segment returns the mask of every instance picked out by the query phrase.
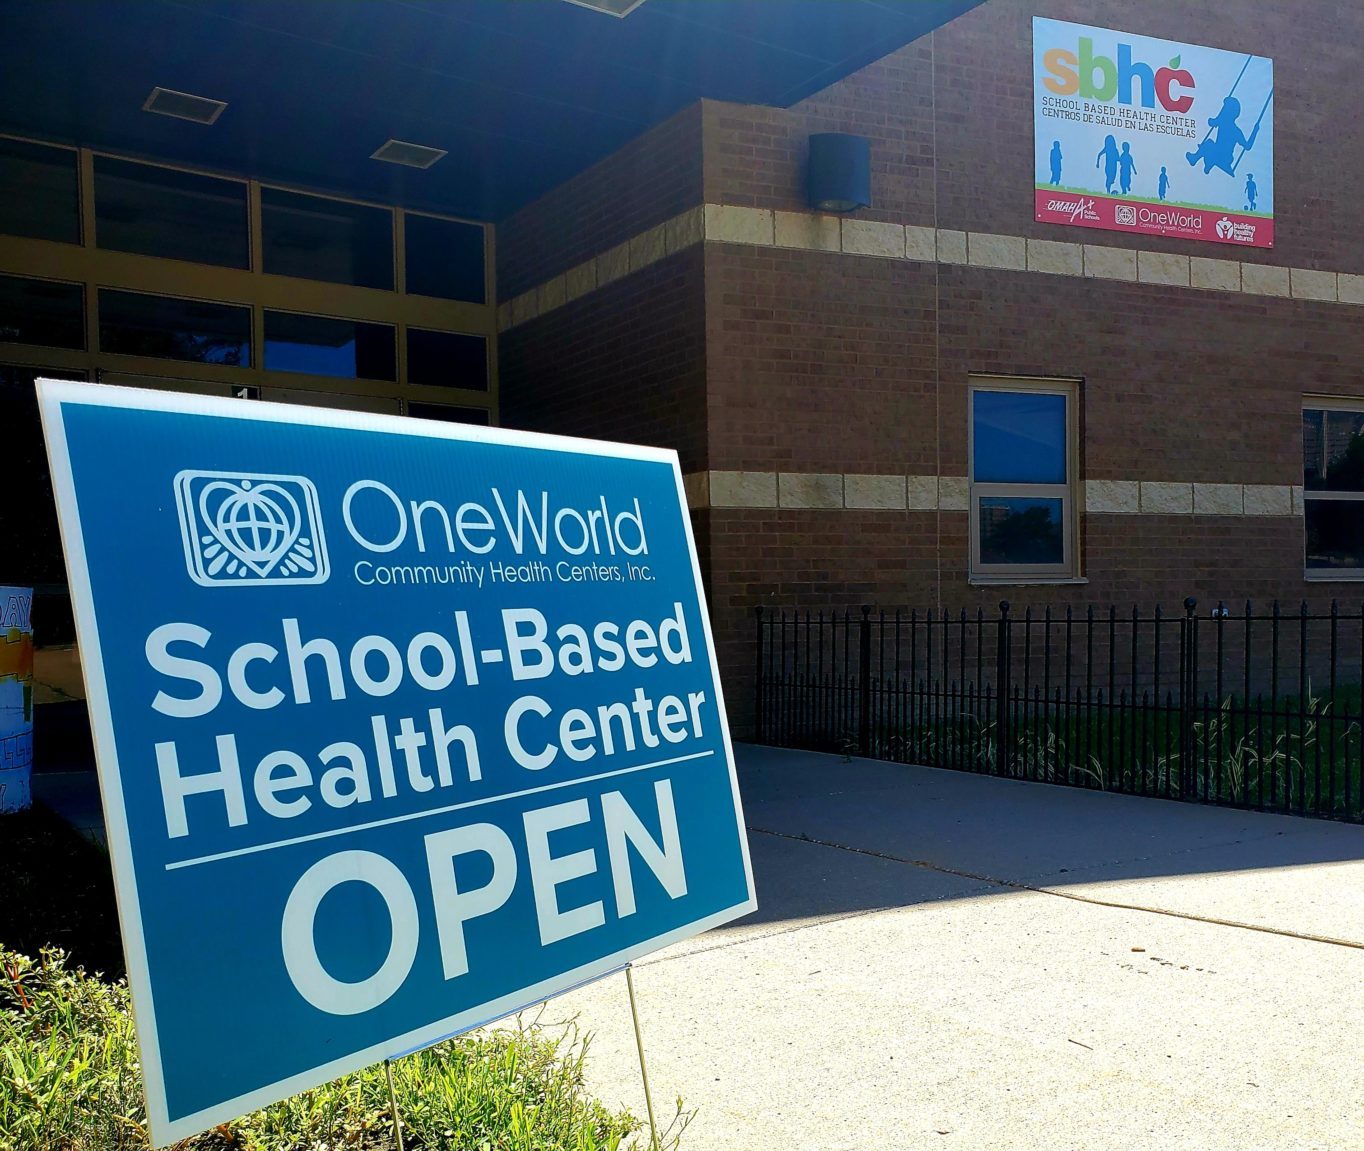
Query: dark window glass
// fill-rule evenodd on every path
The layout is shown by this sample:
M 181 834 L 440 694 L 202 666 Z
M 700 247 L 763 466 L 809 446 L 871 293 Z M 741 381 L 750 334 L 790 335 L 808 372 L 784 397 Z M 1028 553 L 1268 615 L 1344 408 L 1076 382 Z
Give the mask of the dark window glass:
M 1364 501 L 1344 500 L 1309 499 L 1305 502 L 1306 552 L 1308 569 L 1364 569 Z
M 343 202 L 270 188 L 261 188 L 264 267 L 265 272 L 389 290 L 394 288 L 393 264 L 394 254 L 391 210 Z
M 84 326 L 83 285 L 5 276 L 0 276 L 0 341 L 14 342 L 83 350 L 85 345 Z
M 101 350 L 105 352 L 233 366 L 250 366 L 250 310 L 244 307 L 106 289 L 99 290 L 99 325 Z
M 973 479 L 979 483 L 1018 483 L 1061 484 L 1067 482 L 1066 463 L 1066 396 L 1045 393 L 977 391 L 973 395 Z
M 484 230 L 481 226 L 408 213 L 404 218 L 406 291 L 410 293 L 483 304 L 485 300 Z
M 1364 411 L 1334 410 L 1305 410 L 1303 416 L 1304 485 L 1308 491 L 1335 491 L 1364 492 Z
M 1057 565 L 1064 562 L 1063 508 L 1061 500 L 1012 497 L 982 497 L 979 502 L 980 560 L 981 564 L 1034 565 Z
M 407 402 L 407 414 L 412 417 L 449 422 L 456 422 L 487 426 L 490 422 L 488 409 L 415 402 Z
M 94 157 L 95 186 L 96 242 L 100 248 L 236 268 L 249 267 L 247 189 L 244 183 L 101 156 Z
M 388 325 L 282 312 L 266 311 L 265 316 L 265 366 L 267 370 L 304 373 L 343 378 L 362 378 L 387 381 L 396 381 L 395 329 Z
M 80 243 L 80 225 L 77 153 L 72 150 L 9 140 L 0 140 L 0 233 L 72 243 Z
M 487 341 L 481 336 L 409 328 L 407 332 L 407 361 L 408 383 L 483 390 L 488 388 Z
M 6 582 L 23 586 L 38 585 L 38 596 L 51 594 L 42 585 L 64 588 L 66 579 L 48 461 L 41 429 L 34 382 L 39 377 L 70 378 L 70 373 L 41 369 L 0 366 L 0 429 L 4 429 L 5 449 L 0 452 L 0 489 L 11 495 L 0 501 L 0 564 Z M 64 634 L 53 634 L 53 626 L 70 613 L 63 603 L 51 614 L 44 603 L 44 612 L 33 612 L 38 643 L 70 641 L 69 621 Z

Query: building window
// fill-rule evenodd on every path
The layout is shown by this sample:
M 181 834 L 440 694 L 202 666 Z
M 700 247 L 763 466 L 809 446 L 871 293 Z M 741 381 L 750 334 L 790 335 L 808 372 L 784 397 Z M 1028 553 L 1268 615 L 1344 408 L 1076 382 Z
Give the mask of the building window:
M 1077 574 L 1073 499 L 1076 386 L 1060 382 L 994 380 L 971 383 L 970 393 L 970 563 L 972 577 L 1012 580 L 1069 578 Z
M 94 156 L 96 243 L 99 248 L 235 268 L 249 268 L 247 183 L 102 156 Z
M 75 150 L 10 139 L 0 139 L 0 233 L 17 236 L 79 244 L 81 239 L 79 203 L 78 154 Z
M 483 391 L 488 389 L 488 369 L 487 340 L 482 336 L 408 328 L 407 333 L 407 375 L 408 383 Z
M 406 405 L 406 414 L 411 417 L 431 420 L 472 424 L 482 426 L 488 426 L 490 422 L 488 409 L 456 406 L 409 401 Z
M 394 289 L 394 250 L 392 210 L 265 187 L 261 191 L 264 272 L 387 290 Z
M 1303 414 L 1303 463 L 1305 562 L 1307 577 L 1364 579 L 1364 401 L 1324 400 L 1305 403 Z
M 479 304 L 486 303 L 484 229 L 479 225 L 407 212 L 404 219 L 405 247 L 405 292 Z
M 81 284 L 0 275 L 0 342 L 12 342 L 78 350 L 85 348 L 84 290 Z
M 251 313 L 247 307 L 100 288 L 98 297 L 100 350 L 104 352 L 145 357 L 151 357 L 235 367 L 250 367 Z
M 340 378 L 397 381 L 395 330 L 391 325 L 267 310 L 264 315 L 265 367 L 268 371 L 294 372 Z

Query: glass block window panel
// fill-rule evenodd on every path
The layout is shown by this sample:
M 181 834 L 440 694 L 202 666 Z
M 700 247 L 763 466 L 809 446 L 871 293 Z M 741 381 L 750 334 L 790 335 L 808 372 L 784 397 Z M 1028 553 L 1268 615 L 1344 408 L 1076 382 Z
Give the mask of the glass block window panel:
M 1009 565 L 1058 565 L 1064 562 L 1063 500 L 1059 499 L 1035 499 L 1012 497 L 982 497 L 979 506 L 980 532 L 980 559 L 982 564 Z
M 104 352 L 231 366 L 250 366 L 251 316 L 247 307 L 108 289 L 99 290 L 100 349 Z
M 267 310 L 264 317 L 265 367 L 269 371 L 295 372 L 340 378 L 397 381 L 395 329 L 391 325 Z
M 407 413 L 410 417 L 487 426 L 490 422 L 490 414 L 488 409 L 417 402 L 407 402 Z
M 80 350 L 85 348 L 84 291 L 82 284 L 50 281 L 10 276 L 0 276 L 0 342 L 11 342 Z
M 1068 578 L 1077 575 L 1073 500 L 1076 385 L 1004 379 L 973 382 L 969 391 L 970 477 L 970 571 L 974 578 L 1003 580 Z
M 223 179 L 102 156 L 94 157 L 96 241 L 100 248 L 227 267 L 248 268 L 249 264 L 247 185 L 243 182 Z
M 79 244 L 81 240 L 79 197 L 78 159 L 76 150 L 0 138 L 0 233 L 17 236 Z
M 407 373 L 408 383 L 486 391 L 488 387 L 488 363 L 487 340 L 483 336 L 409 328 L 407 332 Z
M 1061 484 L 1067 482 L 1067 396 L 1034 392 L 978 391 L 974 392 L 973 425 L 973 477 L 978 482 Z
M 266 187 L 261 189 L 264 270 L 269 273 L 389 290 L 394 289 L 394 256 L 393 215 L 391 210 Z
M 1306 574 L 1323 578 L 1364 578 L 1364 403 L 1346 400 L 1336 401 L 1340 406 L 1305 406 L 1303 413 L 1303 494 Z
M 485 236 L 483 226 L 407 212 L 404 221 L 405 245 L 406 293 L 481 304 L 485 303 Z

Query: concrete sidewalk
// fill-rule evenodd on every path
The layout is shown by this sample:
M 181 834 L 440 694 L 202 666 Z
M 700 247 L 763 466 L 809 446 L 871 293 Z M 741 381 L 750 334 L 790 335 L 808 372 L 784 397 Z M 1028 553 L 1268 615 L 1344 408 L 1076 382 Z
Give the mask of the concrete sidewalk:
M 676 1094 L 699 1113 L 683 1141 L 685 1151 L 902 1148 L 1265 1151 L 1364 1147 L 1364 993 L 1364 828 L 1064 789 L 836 757 L 749 747 L 738 749 L 760 910 L 744 921 L 651 957 L 635 969 L 655 1101 L 669 1114 Z M 588 1068 L 593 1090 L 644 1115 L 624 980 L 617 977 L 554 1001 L 546 1018 L 574 1016 L 595 1035 Z

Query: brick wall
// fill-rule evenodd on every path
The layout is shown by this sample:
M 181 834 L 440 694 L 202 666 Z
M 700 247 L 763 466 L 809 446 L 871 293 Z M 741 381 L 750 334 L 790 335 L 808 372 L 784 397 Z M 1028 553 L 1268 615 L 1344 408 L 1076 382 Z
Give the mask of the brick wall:
M 696 246 L 625 277 L 530 322 L 503 333 L 499 342 L 501 422 L 510 427 L 675 448 L 686 472 L 707 468 L 705 352 L 702 247 Z
M 497 225 L 496 232 L 498 299 L 504 301 L 702 202 L 701 108 L 697 104 L 682 111 Z
M 1301 404 L 1304 393 L 1364 396 L 1364 328 L 1357 308 L 1301 300 L 733 243 L 705 243 L 503 334 L 503 413 L 506 424 L 677 446 L 687 470 L 966 476 L 966 395 L 971 373 L 1078 378 L 1080 382 L 1080 478 L 1289 485 L 1301 482 Z M 805 141 L 812 131 L 849 131 L 872 137 L 874 207 L 856 218 L 1230 259 L 1224 246 L 1041 225 L 1033 220 L 1031 17 L 1036 14 L 1274 56 L 1276 71 L 1276 249 L 1239 253 L 1249 261 L 1364 273 L 1364 216 L 1356 187 L 1364 143 L 1354 124 L 1353 46 L 1364 40 L 1364 5 L 1236 3 L 1212 10 L 1166 0 L 1136 6 L 1109 0 L 992 0 L 934 34 L 787 110 L 703 102 L 510 221 L 499 234 L 503 299 L 699 201 L 805 212 Z M 758 603 L 940 605 L 1161 603 L 1173 611 L 1187 594 L 1205 601 L 1361 599 L 1361 585 L 1305 583 L 1301 517 L 1088 514 L 1080 527 L 1082 586 L 974 587 L 968 583 L 966 512 L 710 508 L 694 518 L 736 730 L 747 731 L 753 609 Z M 593 205 L 627 174 L 648 191 L 618 207 Z
M 1032 211 L 1033 149 L 1031 58 L 1031 19 L 1035 15 L 1270 57 L 1274 62 L 1276 248 L 1255 250 L 1245 258 L 1272 264 L 1354 270 L 1364 266 L 1364 213 L 1359 210 L 1358 172 L 1364 157 L 1364 138 L 1347 128 L 1359 118 L 1358 45 L 1364 41 L 1364 5 L 1317 0 L 1265 3 L 1242 0 L 1206 5 L 1164 0 L 992 0 L 936 31 L 939 226 L 1071 240 L 1077 230 L 1034 222 Z M 1093 242 L 1201 255 L 1226 255 L 1222 245 L 1089 230 Z
M 1356 208 L 1364 138 L 1350 128 L 1358 117 L 1356 45 L 1364 41 L 1364 5 L 1342 5 L 1325 0 L 1264 4 L 1243 0 L 1211 7 L 1161 0 L 1134 5 L 1121 0 L 989 0 L 939 30 L 788 109 L 755 108 L 711 102 L 703 104 L 706 200 L 785 210 L 805 210 L 804 167 L 809 133 L 844 130 L 871 138 L 873 207 L 858 217 L 921 225 L 935 223 L 944 228 L 1091 242 L 1195 255 L 1226 256 L 1225 247 L 1194 241 L 1067 228 L 1038 223 L 1033 218 L 1032 16 L 1044 16 L 1274 58 L 1276 248 L 1255 250 L 1247 257 L 1263 263 L 1336 270 L 1364 268 L 1364 214 Z

